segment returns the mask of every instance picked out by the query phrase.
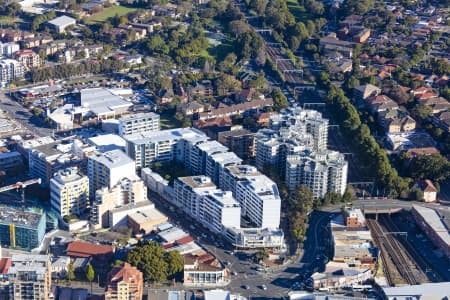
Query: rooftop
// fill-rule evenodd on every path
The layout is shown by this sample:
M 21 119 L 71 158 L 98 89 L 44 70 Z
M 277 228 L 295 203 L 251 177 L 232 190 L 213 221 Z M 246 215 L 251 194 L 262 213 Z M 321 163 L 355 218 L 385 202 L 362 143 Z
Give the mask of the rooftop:
M 61 184 L 77 181 L 81 179 L 85 176 L 80 173 L 76 167 L 70 167 L 56 172 L 53 178 L 55 181 Z
M 410 285 L 394 287 L 384 287 L 383 290 L 384 294 L 390 299 L 404 300 L 411 299 L 448 299 L 444 296 L 445 292 L 443 291 L 450 291 L 450 282 L 441 282 L 439 283 L 427 283 L 419 285 Z
M 229 149 L 220 143 L 214 140 L 211 141 L 206 141 L 197 145 L 198 148 L 203 151 L 209 154 L 220 153 L 227 152 L 228 150 Z
M 87 108 L 96 115 L 102 115 L 112 113 L 114 113 L 116 109 L 122 109 L 133 105 L 129 102 L 114 94 L 110 91 L 106 89 L 100 88 L 92 88 L 90 89 L 85 89 L 80 91 L 81 106 Z
M 177 141 L 183 139 L 196 143 L 196 142 L 207 141 L 209 138 L 202 132 L 196 129 L 192 128 L 177 128 L 175 129 L 171 129 L 152 132 L 141 133 L 125 136 L 127 140 L 137 144 L 154 143 L 162 142 L 167 141 Z
M 32 272 L 38 274 L 43 274 L 47 273 L 48 269 L 48 265 L 51 259 L 46 255 L 18 254 L 13 254 L 12 257 L 11 267 L 9 269 L 9 274 L 23 273 L 27 272 Z
M 422 216 L 422 217 L 428 224 L 444 242 L 448 245 L 450 245 L 450 238 L 449 229 L 443 221 L 440 215 L 433 209 L 417 205 L 413 205 L 413 209 L 419 214 Z
M 107 152 L 101 153 L 102 152 L 97 152 L 95 156 L 92 156 L 88 158 L 94 160 L 108 168 L 114 168 L 124 166 L 124 165 L 135 164 L 135 162 L 122 151 L 120 150 L 112 150 Z
M 120 149 L 125 149 L 126 145 L 126 141 L 121 137 L 115 134 L 106 134 L 104 135 L 100 135 L 93 137 L 90 138 L 86 141 L 90 144 L 94 146 L 102 152 Z
M 64 15 L 59 17 L 58 17 L 49 21 L 47 22 L 57 27 L 63 27 L 71 25 L 76 23 L 76 19 Z
M 130 215 L 127 216 L 132 219 L 137 223 L 141 224 L 149 222 L 156 220 L 166 219 L 167 221 L 167 217 L 158 210 L 155 208 L 151 208 L 153 209 L 147 209 L 130 214 Z
M 25 227 L 32 228 L 36 229 L 40 221 L 43 216 L 42 212 L 34 211 L 25 211 L 21 209 L 17 209 L 12 207 L 1 206 L 0 213 L 0 224 L 15 224 L 15 226 Z
M 266 200 L 270 200 L 281 201 L 279 194 L 277 185 L 270 179 L 264 175 L 260 175 L 250 178 L 245 179 L 247 180 L 237 183 L 243 185 L 248 189 L 253 191 L 257 193 L 259 197 L 263 198 Z
M 188 234 L 181 229 L 176 227 L 172 227 L 172 228 L 162 231 L 159 233 L 158 234 L 161 238 L 167 242 L 170 242 L 178 240 L 184 237 L 188 236 Z
M 130 114 L 121 116 L 119 120 L 122 121 L 127 121 L 140 119 L 145 118 L 150 118 L 155 119 L 161 117 L 157 114 L 152 112 L 147 112 L 149 113 L 144 113 Z
M 216 189 L 216 185 L 210 180 L 212 179 L 207 176 L 201 175 L 197 176 L 180 177 L 177 179 L 193 189 L 201 188 Z
M 71 243 L 70 243 L 67 248 L 67 255 L 71 257 L 79 257 L 84 258 L 88 257 L 112 254 L 114 250 L 112 246 L 104 245 L 98 245 L 79 241 L 75 241 Z
M 242 159 L 237 156 L 234 152 L 221 152 L 223 153 L 218 153 L 210 155 L 210 157 L 214 162 L 219 164 L 222 166 L 224 166 L 236 164 L 240 164 L 242 161 Z

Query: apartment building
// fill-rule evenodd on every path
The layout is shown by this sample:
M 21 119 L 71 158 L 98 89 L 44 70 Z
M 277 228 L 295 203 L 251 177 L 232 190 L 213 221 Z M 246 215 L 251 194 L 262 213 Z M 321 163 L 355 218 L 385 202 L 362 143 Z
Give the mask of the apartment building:
M 108 273 L 106 289 L 104 297 L 105 300 L 141 300 L 143 296 L 143 274 L 136 268 L 125 262 L 122 266 L 115 267 Z
M 117 184 L 110 188 L 106 187 L 96 190 L 95 197 L 93 200 L 91 212 L 91 223 L 97 228 L 109 228 L 112 224 L 110 216 L 110 212 L 119 207 L 132 204 L 135 205 L 148 202 L 147 197 L 147 189 L 142 180 L 140 180 L 138 176 L 133 175 L 133 177 L 129 176 L 126 178 L 122 178 Z
M 239 204 L 233 197 L 231 192 L 226 192 L 219 190 L 209 177 L 205 176 L 193 176 L 189 177 L 182 177 L 175 180 L 174 185 L 175 196 L 172 202 L 192 217 L 196 219 L 214 232 L 221 233 L 228 227 L 240 228 L 241 209 Z
M 21 300 L 26 300 L 30 299 L 37 300 L 44 300 L 53 299 L 51 292 L 51 263 L 50 258 L 46 255 L 39 255 L 15 254 L 12 255 L 11 266 L 8 273 L 9 287 L 9 295 L 10 299 Z
M 15 52 L 14 55 L 14 59 L 15 59 L 24 66 L 25 69 L 28 70 L 39 67 L 40 65 L 40 59 L 39 55 L 32 50 L 28 49 L 23 49 L 25 50 L 20 50 Z
M 227 166 L 222 173 L 219 187 L 222 189 L 231 191 L 236 200 L 240 203 L 242 211 L 242 215 L 247 217 L 253 224 L 257 228 L 269 228 L 274 229 L 279 228 L 281 209 L 281 200 L 277 185 L 270 179 L 266 176 L 260 173 L 255 167 L 248 165 Z
M 50 198 L 51 208 L 61 217 L 74 214 L 79 215 L 87 209 L 89 205 L 89 181 L 88 177 L 80 173 L 77 167 L 71 167 L 63 170 L 59 170 L 50 181 Z
M 8 152 L 0 153 L 0 170 L 7 172 L 7 174 L 18 174 L 18 173 L 23 171 L 24 167 L 24 162 L 23 157 L 19 152 L 15 151 L 10 151 L 12 152 Z
M 239 157 L 243 159 L 249 159 L 255 157 L 255 133 L 249 131 L 245 129 L 240 129 L 238 130 L 234 130 L 223 132 L 218 133 L 218 141 L 227 147 Z
M 138 169 L 150 166 L 151 163 L 158 161 L 170 161 L 174 160 L 183 161 L 185 160 L 185 152 L 189 153 L 189 148 L 186 149 L 186 145 L 192 145 L 202 141 L 207 141 L 208 137 L 199 130 L 191 128 L 176 128 L 178 129 L 173 129 L 151 132 L 130 135 L 125 137 L 127 141 L 127 153 L 136 163 Z
M 96 191 L 104 187 L 111 188 L 124 178 L 132 178 L 136 176 L 135 167 L 135 162 L 123 152 L 120 150 L 114 150 L 102 153 L 98 152 L 88 158 L 88 162 L 89 192 L 90 199 L 94 199 Z
M 1 60 L 0 61 L 0 82 L 5 83 L 6 83 L 10 82 L 19 78 L 23 78 L 24 74 L 24 69 L 22 64 L 16 60 L 10 59 L 3 59 Z
M 290 131 L 294 131 L 297 135 L 304 135 L 308 134 L 312 135 L 314 144 L 313 149 L 317 151 L 327 149 L 328 137 L 328 130 L 329 120 L 322 117 L 322 115 L 319 111 L 313 110 L 307 110 L 298 107 L 294 108 L 283 109 L 279 114 L 270 115 L 269 128 L 276 131 L 283 131 L 283 129 L 290 129 Z
M 160 129 L 160 116 L 155 113 L 152 112 L 148 113 L 142 113 L 134 114 L 123 116 L 119 119 L 119 124 L 118 128 L 119 134 L 121 137 L 128 135 L 144 133 L 148 132 L 159 131 Z
M 289 155 L 286 160 L 286 167 L 285 180 L 288 190 L 293 191 L 300 185 L 306 185 L 312 191 L 314 198 L 323 198 L 327 193 L 332 191 L 337 193 L 343 195 L 346 189 L 348 169 L 348 163 L 345 159 L 344 155 L 335 151 L 325 150 L 327 151 L 317 152 L 304 151 L 303 153 L 295 155 Z
M 0 57 L 11 57 L 15 52 L 20 50 L 20 48 L 19 44 L 11 42 L 7 43 L 0 43 Z

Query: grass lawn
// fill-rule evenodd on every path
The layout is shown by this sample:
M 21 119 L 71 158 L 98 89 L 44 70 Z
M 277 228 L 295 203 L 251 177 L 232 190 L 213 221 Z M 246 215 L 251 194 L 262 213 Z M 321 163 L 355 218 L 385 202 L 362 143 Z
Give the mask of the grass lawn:
M 86 19 L 86 23 L 89 24 L 100 23 L 105 21 L 109 18 L 116 16 L 114 15 L 122 16 L 137 10 L 136 8 L 129 8 L 129 7 L 113 5 L 112 7 L 106 8 L 101 12 L 87 18 Z
M 170 129 L 179 127 L 181 125 L 179 121 L 176 119 L 174 115 L 165 114 L 161 114 L 160 117 L 160 123 L 161 129 Z
M 289 10 L 294 16 L 297 22 L 305 22 L 308 18 L 308 14 L 304 7 L 300 6 L 297 0 L 287 0 L 287 5 Z

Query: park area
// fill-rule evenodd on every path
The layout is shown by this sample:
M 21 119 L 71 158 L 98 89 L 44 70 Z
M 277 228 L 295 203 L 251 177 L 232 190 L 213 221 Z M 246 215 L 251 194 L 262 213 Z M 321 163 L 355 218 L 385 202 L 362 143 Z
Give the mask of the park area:
M 112 7 L 106 8 L 102 11 L 87 18 L 86 19 L 86 23 L 89 24 L 99 24 L 117 15 L 118 17 L 123 16 L 129 13 L 137 10 L 136 8 L 132 8 L 119 5 L 113 5 Z

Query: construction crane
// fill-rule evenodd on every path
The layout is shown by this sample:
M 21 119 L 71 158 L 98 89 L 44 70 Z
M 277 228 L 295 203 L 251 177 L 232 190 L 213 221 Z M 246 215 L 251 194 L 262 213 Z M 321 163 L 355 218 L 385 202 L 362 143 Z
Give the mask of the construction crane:
M 21 198 L 23 206 L 25 203 L 25 188 L 30 185 L 35 184 L 41 184 L 41 179 L 39 178 L 37 179 L 32 179 L 22 182 L 17 182 L 14 184 L 2 187 L 0 187 L 0 193 L 3 192 L 11 190 L 20 190 L 21 194 Z

